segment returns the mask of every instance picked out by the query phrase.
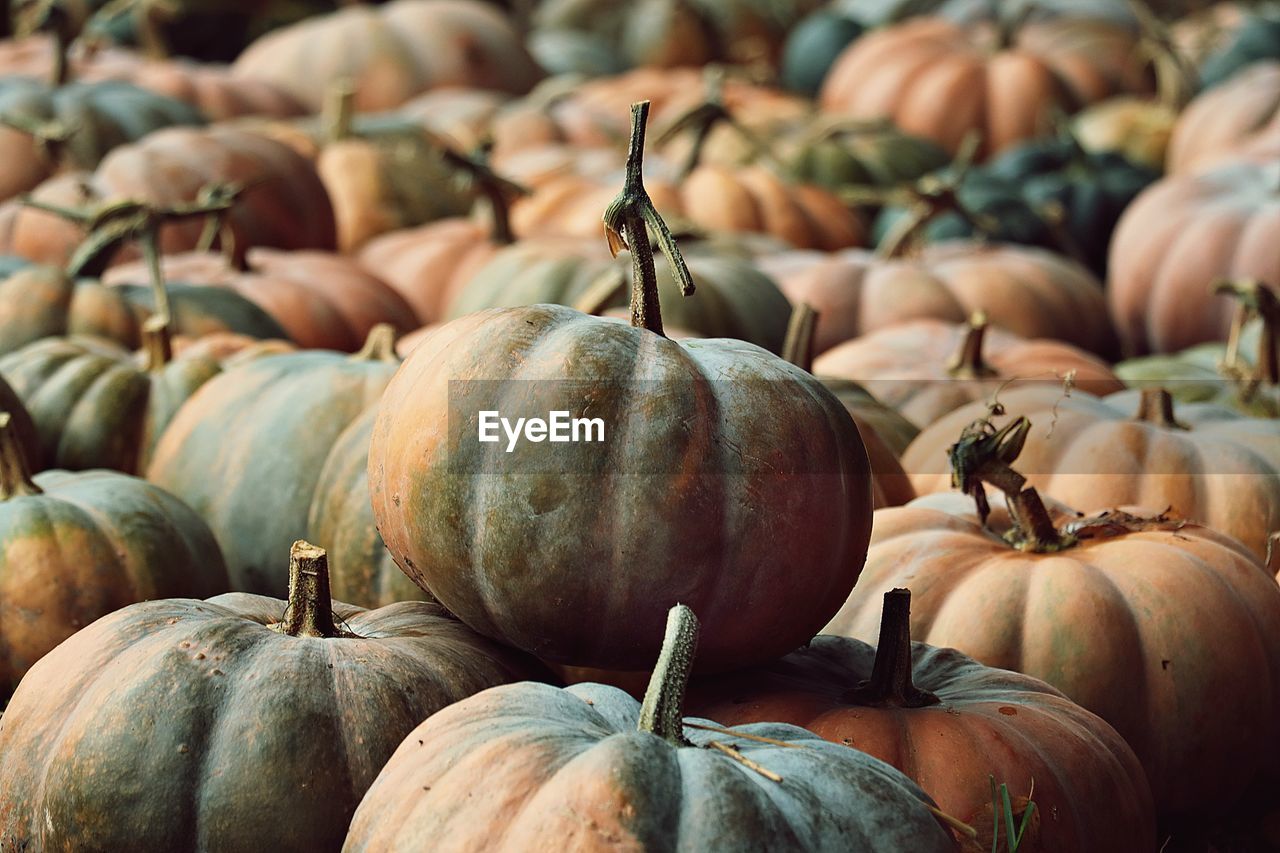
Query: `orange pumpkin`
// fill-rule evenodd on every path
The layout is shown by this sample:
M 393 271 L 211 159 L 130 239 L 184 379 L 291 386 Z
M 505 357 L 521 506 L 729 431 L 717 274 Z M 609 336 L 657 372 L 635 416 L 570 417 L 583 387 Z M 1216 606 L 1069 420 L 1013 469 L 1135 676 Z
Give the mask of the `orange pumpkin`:
M 1103 361 L 1068 344 L 1051 340 L 1027 340 L 1002 330 L 988 328 L 986 317 L 977 313 L 968 324 L 953 324 L 927 318 L 892 326 L 846 342 L 824 353 L 813 365 L 818 374 L 858 381 L 879 399 L 922 429 L 964 404 L 985 399 L 1007 387 L 1037 382 L 1059 387 L 1070 374 L 1073 385 L 1098 396 L 1118 391 L 1125 387 Z
M 1170 176 L 1145 189 L 1124 212 L 1113 235 L 1109 253 L 1108 303 L 1127 355 L 1176 352 L 1201 343 L 1225 340 L 1236 309 L 1231 298 L 1214 291 L 1219 280 L 1253 279 L 1280 283 L 1280 159 L 1263 165 L 1240 162 L 1224 165 L 1203 174 Z
M 974 128 L 982 134 L 982 156 L 998 153 L 1022 141 L 1047 134 L 1055 110 L 1075 111 L 1078 107 L 1120 92 L 1145 90 L 1147 84 L 1136 56 L 1134 36 L 1124 28 L 1099 21 L 1069 18 L 1025 24 L 1014 33 L 1000 32 L 986 22 L 963 27 L 938 17 L 919 17 L 869 34 L 855 41 L 837 58 L 820 89 L 821 109 L 861 119 L 889 118 L 904 132 L 936 141 L 953 154 L 959 151 L 963 137 Z
M 990 777 L 1007 785 L 1012 795 L 1031 797 L 1039 818 L 1025 848 L 1057 853 L 1128 853 L 1155 847 L 1155 820 L 1150 791 L 1142 766 L 1122 738 L 1109 725 L 1037 679 L 983 665 L 956 650 L 911 642 L 908 589 L 885 592 L 877 647 L 846 637 L 822 636 L 776 662 L 730 674 L 693 680 L 687 702 L 690 712 L 729 725 L 774 721 L 791 723 L 892 764 L 921 785 L 943 811 L 977 829 L 989 831 L 993 819 Z
M 391 109 L 425 90 L 445 86 L 468 86 L 524 93 L 543 75 L 524 48 L 512 22 L 494 6 L 474 0 L 396 0 L 381 6 L 351 5 L 329 15 L 307 19 L 269 34 L 257 40 L 239 56 L 232 67 L 239 78 L 268 81 L 286 90 L 313 112 L 319 111 L 328 88 L 343 77 L 355 81 L 357 109 L 365 113 Z
M 1241 543 L 1202 525 L 1144 511 L 1109 510 L 1096 516 L 1057 522 L 1009 459 L 1017 455 L 1016 437 L 1028 427 L 1024 418 L 999 432 L 986 420 L 968 425 L 951 451 L 958 483 L 971 494 L 982 495 L 986 480 L 1005 490 L 1011 526 L 969 511 L 959 513 L 914 505 L 877 511 L 867 563 L 858 586 L 824 632 L 866 639 L 874 638 L 881 594 L 901 586 L 912 590 L 911 634 L 932 645 L 954 647 L 986 664 L 1041 678 L 1115 727 L 1142 761 L 1160 813 L 1203 813 L 1230 805 L 1263 772 L 1269 772 L 1280 758 L 1280 594 L 1274 573 Z M 1074 434 L 1080 425 L 1058 419 L 1056 433 Z M 1035 471 L 1035 447 L 1028 439 L 1028 471 Z M 1108 504 L 1106 491 L 1095 486 L 1090 498 Z M 1043 431 L 1052 417 L 1043 411 L 1035 429 Z
M 1019 468 L 1042 493 L 1075 506 L 1114 506 L 1135 505 L 1164 508 L 1240 540 L 1261 558 L 1266 554 L 1268 534 L 1280 528 L 1280 421 L 1251 418 L 1212 403 L 1174 405 L 1166 391 L 1150 388 L 1099 399 L 1078 391 L 1066 397 L 1060 387 L 1034 385 L 1001 393 L 998 398 L 1009 418 L 1026 415 L 1034 424 L 1020 458 Z M 923 430 L 902 458 L 919 495 L 942 492 L 951 488 L 946 449 L 965 425 L 984 416 L 987 405 L 979 401 L 954 411 Z
M 991 324 L 1026 338 L 1049 338 L 1068 342 L 1094 353 L 1111 354 L 1116 347 L 1100 284 L 1084 267 L 1048 251 L 1031 247 L 957 240 L 926 245 L 915 254 L 894 259 L 858 248 L 837 253 L 782 253 L 761 257 L 757 264 L 775 278 L 790 301 L 810 303 L 819 314 L 815 352 L 819 355 L 843 341 L 906 321 L 927 318 L 962 323 L 977 310 L 986 314 Z
M 1280 60 L 1257 62 L 1222 84 L 1206 91 L 1191 101 L 1174 125 L 1169 145 L 1166 167 L 1172 175 L 1201 172 L 1255 150 L 1260 154 L 1269 150 L 1275 159 L 1280 159 Z

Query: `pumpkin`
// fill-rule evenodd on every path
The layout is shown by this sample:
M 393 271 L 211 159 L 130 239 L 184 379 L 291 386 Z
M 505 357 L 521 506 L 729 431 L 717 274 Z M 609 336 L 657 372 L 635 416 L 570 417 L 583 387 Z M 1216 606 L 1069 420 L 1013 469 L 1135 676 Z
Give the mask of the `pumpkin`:
M 864 21 L 839 8 L 829 7 L 814 11 L 801 20 L 788 35 L 781 55 L 779 81 L 783 87 L 810 97 L 816 97 L 832 65 L 847 45 L 859 38 L 868 28 Z
M 1135 515 L 1119 509 L 1057 525 L 1020 470 L 1037 471 L 1033 438 L 1026 441 L 1027 459 L 1015 470 L 1009 467 L 1030 426 L 1024 417 L 997 431 L 988 419 L 969 424 L 951 450 L 958 485 L 981 499 L 977 516 L 911 505 L 878 511 L 864 578 L 824 632 L 867 639 L 873 635 L 881 593 L 902 586 L 912 591 L 911 633 L 930 645 L 954 647 L 986 664 L 1041 678 L 1115 727 L 1143 763 L 1160 814 L 1210 811 L 1229 805 L 1277 758 L 1280 693 L 1280 649 L 1273 640 L 1280 625 L 1280 590 L 1273 573 L 1239 542 L 1212 529 L 1167 515 Z M 1005 491 L 1013 525 L 1006 538 L 982 525 L 986 507 L 983 480 Z M 1113 506 L 1099 476 L 1093 476 L 1090 499 Z M 1080 435 L 1064 414 L 1054 426 L 1055 434 Z M 1037 426 L 1042 432 L 1051 418 L 1040 412 Z
M 223 548 L 234 590 L 281 594 L 286 580 L 272 556 L 288 549 L 291 539 L 307 529 L 307 518 L 324 463 L 341 433 L 378 398 L 399 363 L 394 353 L 394 332 L 388 326 L 377 326 L 362 350 L 354 355 L 320 350 L 265 356 L 243 362 L 203 386 L 180 411 L 157 446 L 146 477 L 179 496 L 205 518 Z
M 1043 383 L 1059 387 L 1069 374 L 1073 385 L 1098 396 L 1122 390 L 1124 385 L 1103 361 L 1068 344 L 1050 340 L 1026 340 L 998 329 L 989 329 L 985 315 L 977 313 L 965 324 L 953 324 L 927 318 L 898 324 L 840 344 L 815 360 L 815 373 L 858 381 L 876 397 L 922 429 L 964 404 L 989 398 L 1005 388 L 1028 383 Z
M 1114 395 L 1102 400 L 1080 392 L 1065 396 L 1061 389 L 1038 384 L 1001 393 L 998 400 L 1010 417 L 1025 416 L 1037 425 L 1028 433 L 1020 464 L 1030 483 L 1049 496 L 1072 505 L 1168 507 L 1177 514 L 1240 540 L 1259 557 L 1265 556 L 1268 535 L 1280 526 L 1280 421 L 1255 419 L 1213 404 L 1175 405 L 1166 390 L 1154 388 Z M 950 487 L 945 450 L 965 425 L 983 416 L 986 403 L 974 403 L 951 412 L 921 432 L 901 460 L 919 495 L 945 491 Z
M 310 539 L 323 544 L 328 556 L 333 594 L 360 606 L 377 607 L 408 600 L 431 600 L 430 594 L 419 588 L 396 565 L 376 528 L 368 486 L 368 452 L 377 406 L 371 406 L 338 436 L 324 462 L 309 509 L 306 528 Z
M 1108 306 L 1128 356 L 1174 352 L 1196 344 L 1226 339 L 1234 308 L 1229 297 L 1215 293 L 1213 286 L 1220 279 L 1255 279 L 1268 282 L 1280 281 L 1280 221 L 1274 213 L 1280 192 L 1280 163 L 1257 165 L 1243 162 L 1222 166 L 1204 174 L 1167 177 L 1143 191 L 1121 217 L 1109 249 Z
M 884 593 L 877 646 L 846 637 L 822 636 L 778 661 L 754 669 L 693 681 L 687 705 L 692 712 L 731 726 L 773 721 L 795 724 L 832 741 L 872 755 L 900 769 L 934 798 L 942 811 L 976 828 L 988 828 L 993 820 L 990 778 L 1006 784 L 1011 794 L 1031 798 L 1039 818 L 1037 836 L 1027 838 L 1029 850 L 1134 852 L 1155 847 L 1155 818 L 1149 787 L 1141 764 L 1113 728 L 1042 681 L 1012 672 L 988 667 L 957 651 L 911 642 L 910 590 L 897 589 Z
M 1200 64 L 1199 77 L 1205 88 L 1211 88 L 1232 81 L 1245 69 L 1260 61 L 1280 59 L 1280 9 L 1261 7 L 1255 15 L 1245 12 L 1231 30 L 1229 41 L 1207 56 Z
M 144 602 L 112 614 L 74 635 L 33 668 L 15 694 L 0 726 L 0 834 L 32 849 L 250 850 L 315 851 L 339 849 L 358 801 L 403 736 L 430 714 L 481 689 L 541 673 L 534 662 L 475 635 L 432 604 L 411 601 L 372 611 L 329 600 L 323 551 L 300 541 L 292 550 L 289 601 L 235 593 L 204 600 L 184 598 Z
M 475 0 L 395 0 L 377 8 L 356 6 L 294 24 L 260 38 L 238 57 L 233 66 L 236 76 L 266 81 L 279 86 L 301 101 L 312 112 L 320 111 L 327 88 L 342 78 L 353 79 L 356 89 L 355 107 L 363 113 L 392 109 L 422 91 L 443 86 L 472 86 L 522 94 L 543 76 L 521 44 L 514 26 L 501 11 Z M 326 57 L 326 61 L 317 65 L 316 57 Z
M 623 264 L 609 262 L 602 248 L 584 245 L 580 239 L 523 240 L 494 254 L 453 298 L 447 317 L 452 320 L 483 309 L 548 303 L 574 305 L 594 302 L 601 281 L 618 283 L 617 298 L 604 300 L 605 305 L 627 304 Z M 667 296 L 670 325 L 708 337 L 739 338 L 778 353 L 785 338 L 790 306 L 774 282 L 750 262 L 710 246 L 691 254 L 687 265 L 697 288 L 690 297 L 679 296 L 680 282 L 665 262 L 656 266 L 659 292 Z
M 118 146 L 136 140 L 153 131 L 173 125 L 200 125 L 205 121 L 195 109 L 180 101 L 157 95 L 125 82 L 73 83 L 54 87 L 28 78 L 14 77 L 0 81 L 0 150 L 0 162 L 5 163 L 0 175 L 0 200 L 11 198 L 31 189 L 61 169 L 93 169 L 109 151 Z
M 855 121 L 819 115 L 809 126 L 794 134 L 774 141 L 775 150 L 795 179 L 831 189 L 838 189 L 852 185 L 893 186 L 913 180 L 947 165 L 949 158 L 943 149 L 931 141 L 908 135 L 884 121 Z
M 18 430 L 20 423 L 8 411 L 0 413 L 0 570 L 0 697 L 7 697 L 34 664 L 80 628 L 121 607 L 148 598 L 184 595 L 213 595 L 228 589 L 226 570 L 213 536 L 195 513 L 170 494 L 137 478 L 102 470 L 77 474 L 50 470 L 32 477 L 29 472 L 27 440 Z M 12 710 L 5 715 L 4 725 L 18 719 Z
M 983 22 L 965 27 L 935 17 L 922 17 L 889 26 L 860 38 L 841 53 L 824 81 L 819 97 L 822 110 L 861 119 L 888 119 L 909 134 L 932 139 L 952 153 L 959 151 L 964 134 L 975 129 L 982 133 L 981 156 L 998 153 L 1023 140 L 1046 134 L 1054 109 L 1069 111 L 1112 94 L 1146 89 L 1140 64 L 1134 61 L 1133 36 L 1123 28 L 1103 22 L 1069 18 L 1022 25 L 1014 34 Z
M 1280 329 L 1280 299 L 1273 289 L 1254 281 L 1224 283 L 1218 288 L 1233 291 L 1243 300 L 1227 344 L 1203 344 L 1173 355 L 1146 356 L 1121 362 L 1115 366 L 1116 375 L 1132 387 L 1164 387 L 1177 400 L 1185 402 L 1213 402 L 1259 417 L 1280 417 L 1280 355 L 1277 351 L 1277 334 Z M 1255 314 L 1257 322 L 1249 322 Z
M 168 329 L 154 324 L 144 331 L 146 347 L 139 360 L 130 352 L 91 338 L 46 338 L 0 358 L 0 372 L 23 400 L 41 434 L 41 467 L 81 470 L 104 468 L 135 474 L 144 471 L 155 447 L 182 404 L 221 370 L 217 362 L 204 358 L 172 356 Z
M 141 347 L 145 322 L 155 313 L 155 295 L 150 285 L 104 286 L 97 279 L 76 277 L 49 266 L 30 266 L 0 279 L 0 354 L 9 353 L 41 339 L 54 336 L 90 336 L 107 339 L 127 348 Z M 197 337 L 218 332 L 235 332 L 257 339 L 281 338 L 286 334 L 278 323 L 257 306 L 233 291 L 216 288 L 201 288 L 171 283 L 167 288 L 173 329 L 178 336 Z
M 916 496 L 897 458 L 904 448 L 903 433 L 909 433 L 906 443 L 919 431 L 908 422 L 903 426 L 898 423 L 904 419 L 878 401 L 856 383 L 825 376 L 816 376 L 845 408 L 857 426 L 867 453 L 872 476 L 872 499 L 874 508 L 904 504 Z M 812 351 L 817 315 L 810 305 L 802 303 L 793 309 L 781 355 L 785 360 L 814 374 Z
M 208 128 L 171 128 L 147 135 L 146 139 L 114 149 L 91 175 L 70 173 L 47 180 L 32 193 L 36 200 L 48 204 L 76 207 L 92 201 L 102 205 L 127 199 L 163 208 L 191 204 L 213 188 L 239 188 L 237 202 L 225 214 L 225 225 L 234 239 L 238 260 L 249 245 L 288 249 L 333 248 L 336 240 L 331 206 L 323 185 L 309 162 L 282 143 L 245 130 L 216 126 Z M 0 250 L 40 262 L 64 265 L 84 236 L 79 225 L 62 221 L 53 213 L 22 206 L 12 201 L 0 206 Z M 203 228 L 200 221 L 176 222 L 160 234 L 160 246 L 165 254 L 191 250 L 199 244 Z
M 39 437 L 34 422 L 19 397 L 8 383 L 0 375 L 0 412 L 8 415 L 5 430 L 10 437 L 9 441 L 16 444 L 24 459 L 30 464 L 39 459 Z
M 618 689 L 594 683 L 560 689 L 538 684 L 515 684 L 484 691 L 429 718 L 403 741 L 360 803 L 344 848 L 345 852 L 423 850 L 541 850 L 555 847 L 694 850 L 803 849 L 817 851 L 952 851 L 955 842 L 933 815 L 928 797 L 897 771 L 863 753 L 824 741 L 796 726 L 768 723 L 725 729 L 701 719 L 685 720 L 682 703 L 698 640 L 698 621 L 687 606 L 672 608 L 663 650 L 642 704 Z M 467 796 L 477 779 L 484 779 L 486 797 Z
M 664 613 L 677 600 L 697 605 L 715 631 L 702 661 L 711 670 L 773 657 L 807 640 L 839 592 L 855 581 L 869 513 L 870 479 L 865 450 L 846 411 L 807 373 L 751 344 L 729 340 L 670 341 L 663 334 L 656 273 L 643 222 L 651 222 L 683 292 L 692 290 L 692 281 L 672 237 L 643 192 L 641 164 L 647 103 L 636 104 L 625 189 L 605 217 L 612 247 L 633 250 L 632 322 L 629 326 L 553 305 L 482 311 L 457 319 L 428 336 L 411 352 L 381 401 L 369 453 L 370 489 L 379 530 L 401 569 L 473 628 L 559 663 L 635 670 L 653 657 Z M 516 442 L 508 453 L 478 441 L 479 411 L 498 410 L 503 418 L 589 410 L 605 427 L 599 441 L 546 445 Z M 490 468 L 498 459 L 511 478 Z
M 1270 145 L 1273 151 L 1280 143 L 1280 60 L 1256 63 L 1242 71 L 1226 83 L 1204 92 L 1190 102 L 1173 127 L 1167 158 L 1167 170 L 1175 175 L 1204 171 L 1238 156 L 1252 147 Z
M 374 326 L 386 322 L 402 333 L 419 325 L 411 307 L 390 287 L 355 260 L 335 253 L 312 250 L 284 251 L 267 248 L 249 248 L 239 268 L 225 253 L 195 252 L 161 257 L 161 271 L 165 279 L 200 286 L 214 286 L 231 290 L 260 308 L 280 326 L 286 336 L 303 348 L 329 349 L 349 352 L 358 350 Z M 145 261 L 114 266 L 105 272 L 102 280 L 108 284 L 143 282 L 149 274 Z
M 1024 246 L 956 240 L 927 245 L 912 254 L 899 256 L 854 249 L 826 255 L 815 253 L 782 254 L 759 259 L 759 266 L 774 277 L 790 301 L 810 303 L 819 313 L 815 351 L 819 356 L 839 343 L 905 321 L 928 318 L 960 323 L 977 310 L 985 313 L 991 324 L 1026 338 L 1053 338 L 1095 353 L 1109 354 L 1115 350 L 1115 338 L 1105 311 L 1105 297 L 1097 280 L 1083 267 L 1046 250 Z

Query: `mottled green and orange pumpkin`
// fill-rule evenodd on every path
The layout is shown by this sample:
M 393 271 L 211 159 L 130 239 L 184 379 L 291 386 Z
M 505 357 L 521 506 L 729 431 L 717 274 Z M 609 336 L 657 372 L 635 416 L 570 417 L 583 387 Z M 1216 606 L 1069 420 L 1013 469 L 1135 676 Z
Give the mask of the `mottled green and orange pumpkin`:
M 625 190 L 606 215 L 613 246 L 629 245 L 633 252 L 632 324 L 601 320 L 555 304 L 482 311 L 459 318 L 422 339 L 386 390 L 368 455 L 370 487 L 379 530 L 402 569 L 473 628 L 560 663 L 634 670 L 645 666 L 659 646 L 665 613 L 677 601 L 697 607 L 708 632 L 701 665 L 722 669 L 781 655 L 810 638 L 857 577 L 869 521 L 870 479 L 866 451 L 846 410 L 810 374 L 749 343 L 725 339 L 672 341 L 663 334 L 657 279 L 644 222 L 650 222 L 684 292 L 693 286 L 673 239 L 652 208 L 641 184 L 640 161 L 647 104 L 638 104 Z M 479 441 L 479 413 L 491 409 L 511 420 L 561 410 L 602 419 L 603 441 L 554 444 L 517 441 L 511 448 Z
M 796 726 L 770 722 L 725 729 L 706 719 L 684 719 L 683 698 L 698 644 L 698 623 L 689 607 L 672 607 L 663 649 L 642 704 L 621 690 L 600 684 L 584 684 L 562 689 L 529 683 L 492 688 L 444 710 L 411 732 L 391 757 L 357 809 L 344 853 L 408 853 L 427 849 L 517 851 L 564 849 L 587 850 L 783 850 L 950 853 L 956 843 L 935 814 L 929 797 L 894 768 L 864 753 L 826 741 Z
M 220 552 L 209 529 L 192 510 L 167 492 L 136 478 L 105 470 L 83 472 L 47 471 L 31 477 L 27 460 L 30 449 L 10 412 L 0 412 L 0 696 L 7 696 L 36 662 L 79 629 L 117 609 L 145 599 L 180 595 L 207 596 L 225 592 L 229 583 Z
M 299 541 L 293 548 L 288 601 L 234 592 L 205 600 L 183 598 L 148 601 L 113 613 L 66 640 L 28 673 L 0 722 L 0 837 L 15 845 L 44 850 L 271 850 L 303 852 L 339 850 L 358 801 L 402 738 L 431 713 L 487 687 L 545 674 L 535 661 L 477 636 L 433 604 L 410 601 L 371 611 L 330 600 L 323 550 Z

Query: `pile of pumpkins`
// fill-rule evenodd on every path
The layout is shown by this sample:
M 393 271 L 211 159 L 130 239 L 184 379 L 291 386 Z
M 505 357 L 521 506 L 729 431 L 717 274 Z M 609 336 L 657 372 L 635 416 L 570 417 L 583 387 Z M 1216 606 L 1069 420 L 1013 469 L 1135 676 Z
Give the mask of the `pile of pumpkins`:
M 1272 2 L 762 0 L 392 0 L 388 3 L 9 0 L 0 69 L 0 850 L 406 851 L 437 850 L 1194 851 L 1280 848 L 1280 131 L 1280 8 Z M 528 419 L 556 410 L 603 423 L 599 442 L 480 441 L 481 412 Z

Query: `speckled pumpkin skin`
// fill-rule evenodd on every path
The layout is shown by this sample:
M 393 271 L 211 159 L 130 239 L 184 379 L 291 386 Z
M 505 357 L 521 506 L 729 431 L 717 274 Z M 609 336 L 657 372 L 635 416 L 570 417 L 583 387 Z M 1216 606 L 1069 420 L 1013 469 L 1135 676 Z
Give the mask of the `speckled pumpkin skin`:
M 292 637 L 270 629 L 285 611 L 285 601 L 244 594 L 226 594 L 206 601 L 179 599 L 142 603 L 110 615 L 68 640 L 32 669 L 0 722 L 0 836 L 39 850 L 102 850 L 337 851 L 360 797 L 406 733 L 435 711 L 487 687 L 540 674 L 535 663 L 478 637 L 430 603 L 412 602 L 370 611 L 334 602 L 335 618 L 358 638 Z
M 368 449 L 378 407 L 373 406 L 349 425 L 336 440 L 322 469 L 308 516 L 307 539 L 323 547 L 328 555 L 332 595 L 365 607 L 383 606 L 398 601 L 431 600 L 431 595 L 408 578 L 395 563 L 377 530 L 369 494 L 368 475 Z
M 179 413 L 157 447 L 146 477 L 178 495 L 206 519 L 220 542 L 235 590 L 284 595 L 287 578 L 278 556 L 287 553 L 291 543 L 306 532 L 311 501 L 325 461 L 340 433 L 377 400 L 399 363 L 326 351 L 308 351 L 290 354 L 265 356 L 238 365 L 204 386 Z
M 439 713 L 412 732 L 398 748 L 358 808 L 343 853 L 482 850 L 541 853 L 611 849 L 693 851 L 807 850 L 816 853 L 953 852 L 952 839 L 926 808 L 928 797 L 894 769 L 860 752 L 830 743 L 797 727 L 773 723 L 740 727 L 739 731 L 803 747 L 777 746 L 686 728 L 692 746 L 678 747 L 655 735 L 637 730 L 640 704 L 619 689 L 587 683 L 562 690 L 539 684 L 519 684 L 490 689 Z M 705 744 L 721 741 L 785 780 L 777 784 Z M 476 780 L 484 780 L 483 795 L 477 795 Z
M 1280 761 L 1280 646 L 1280 589 L 1271 573 L 1238 542 L 1194 523 L 1175 530 L 1152 530 L 1091 539 L 1057 553 L 1020 552 L 978 525 L 971 511 L 954 513 L 913 504 L 877 512 L 868 560 L 856 590 L 823 632 L 871 641 L 876 637 L 883 593 L 897 587 L 911 589 L 911 635 L 930 645 L 953 647 L 990 666 L 1013 670 L 1044 680 L 1112 725 L 1126 740 L 1145 767 L 1159 813 L 1211 810 L 1233 802 L 1259 773 Z
M 22 399 L 36 424 L 41 441 L 39 467 L 79 470 L 105 468 L 133 474 L 144 470 L 158 442 L 179 409 L 203 384 L 222 371 L 217 362 L 196 356 L 176 358 L 151 370 L 138 364 L 135 354 L 89 338 L 46 338 L 0 358 L 0 372 Z
M 912 643 L 912 680 L 917 688 L 934 693 L 942 702 L 917 708 L 867 706 L 846 695 L 872 676 L 876 647 L 850 638 L 819 635 L 810 644 L 772 664 L 693 682 L 686 704 L 691 713 L 734 726 L 773 720 L 800 726 L 827 739 L 873 755 L 903 771 L 936 800 L 940 809 L 976 827 L 991 822 L 989 775 L 1008 785 L 1012 796 L 1031 794 L 1040 816 L 1039 847 L 1043 853 L 1127 853 L 1155 848 L 1155 816 L 1148 784 L 1140 762 L 1114 729 L 1040 680 L 1016 673 L 988 667 L 953 649 Z
M 33 664 L 80 628 L 117 609 L 144 599 L 182 595 L 209 596 L 229 589 L 225 566 L 212 534 L 192 510 L 171 495 L 140 479 L 101 469 L 78 474 L 52 470 L 33 477 L 44 494 L 15 496 L 0 502 L 0 695 L 7 695 Z
M 719 670 L 775 657 L 809 640 L 857 579 L 869 525 L 870 477 L 866 452 L 848 413 L 811 375 L 747 343 L 727 340 L 674 340 L 555 305 L 483 311 L 449 323 L 422 341 L 388 387 L 372 437 L 369 459 L 370 487 L 378 529 L 403 570 L 474 629 L 559 663 L 638 671 L 657 656 L 666 611 L 677 602 L 695 608 L 705 627 L 698 665 Z M 451 439 L 451 426 L 472 439 L 480 409 L 522 417 L 554 399 L 555 407 L 604 419 L 604 444 L 519 444 L 515 448 Z M 554 389 L 545 394 L 521 380 L 555 380 Z

